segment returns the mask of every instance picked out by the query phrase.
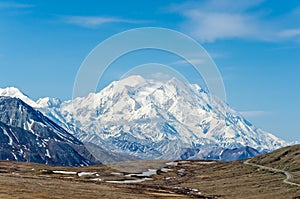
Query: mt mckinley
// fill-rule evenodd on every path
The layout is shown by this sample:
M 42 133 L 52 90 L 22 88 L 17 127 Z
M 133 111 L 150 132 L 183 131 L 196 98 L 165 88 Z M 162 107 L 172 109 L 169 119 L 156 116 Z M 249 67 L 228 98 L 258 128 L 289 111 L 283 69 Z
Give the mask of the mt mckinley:
M 0 89 L 0 96 L 8 96 L 18 98 L 42 113 L 69 132 L 87 146 L 93 145 L 96 150 L 90 151 L 96 157 L 100 157 L 103 152 L 107 153 L 118 154 L 117 157 L 127 157 L 141 159 L 203 159 L 232 160 L 252 157 L 285 146 L 287 143 L 273 135 L 255 127 L 240 114 L 232 109 L 228 105 L 197 85 L 184 82 L 174 78 L 166 82 L 147 80 L 140 76 L 129 76 L 124 79 L 113 82 L 98 93 L 91 93 L 87 96 L 63 102 L 54 98 L 42 98 L 35 102 L 15 88 Z

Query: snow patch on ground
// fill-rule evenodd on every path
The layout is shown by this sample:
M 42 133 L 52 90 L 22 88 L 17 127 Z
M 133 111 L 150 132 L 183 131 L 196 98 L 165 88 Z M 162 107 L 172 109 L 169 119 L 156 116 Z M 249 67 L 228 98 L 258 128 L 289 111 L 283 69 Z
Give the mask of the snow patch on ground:
M 117 181 L 107 181 L 105 182 L 112 183 L 120 184 L 131 183 L 140 183 L 146 181 L 152 180 L 152 178 L 142 178 L 144 179 L 131 180 Z
M 61 174 L 72 175 L 76 175 L 77 173 L 78 172 L 68 171 L 53 171 L 53 173 L 57 174 Z
M 217 163 L 214 161 L 208 162 L 202 161 L 201 162 L 197 162 L 197 164 L 202 164 L 207 165 Z
M 166 165 L 171 166 L 178 166 L 178 162 L 170 162 L 166 163 Z
M 112 172 L 111 175 L 122 175 L 122 173 L 116 172 Z
M 163 168 L 161 168 L 161 171 L 166 173 L 172 171 L 173 171 L 173 169 Z
M 130 177 L 136 176 L 139 177 L 151 177 L 153 175 L 157 174 L 157 170 L 155 169 L 148 169 L 148 171 L 140 173 L 141 174 L 129 174 L 125 176 Z
M 79 177 L 86 176 L 92 176 L 98 173 L 94 172 L 80 172 L 77 174 Z
M 89 180 L 96 181 L 102 181 L 102 179 L 100 178 L 94 178 Z

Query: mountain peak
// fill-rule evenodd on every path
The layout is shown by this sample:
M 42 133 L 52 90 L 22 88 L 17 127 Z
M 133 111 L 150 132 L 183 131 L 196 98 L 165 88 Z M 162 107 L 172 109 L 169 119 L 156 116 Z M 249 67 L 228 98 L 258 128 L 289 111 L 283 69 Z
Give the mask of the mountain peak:
M 18 88 L 14 87 L 8 87 L 3 89 L 1 88 L 0 87 L 0 92 L 3 96 L 6 95 L 24 95 Z
M 45 98 L 38 100 L 35 107 L 71 132 L 82 141 L 88 141 L 103 146 L 112 151 L 136 156 L 142 159 L 162 159 L 166 157 L 173 159 L 188 158 L 211 158 L 218 159 L 225 149 L 231 149 L 225 154 L 240 153 L 250 147 L 261 153 L 275 149 L 286 144 L 284 141 L 251 125 L 238 113 L 229 107 L 226 103 L 214 98 L 209 92 L 203 92 L 200 87 L 178 78 L 173 78 L 165 81 L 145 79 L 141 76 L 136 75 L 126 77 L 118 81 L 113 82 L 98 93 L 92 93 L 88 96 L 61 103 L 58 99 Z M 17 96 L 24 101 L 24 96 Z
M 60 99 L 56 98 L 44 97 L 46 98 L 41 98 L 36 102 L 38 106 L 42 108 L 57 107 L 62 103 Z
M 185 84 L 185 82 L 183 79 L 182 81 L 175 77 L 172 77 L 171 79 L 167 81 L 167 83 L 172 84 Z
M 23 101 L 29 105 L 33 107 L 38 107 L 38 104 L 34 101 L 32 100 L 26 95 L 17 88 L 13 87 L 6 87 L 8 88 L 3 88 L 5 89 L 0 88 L 0 96 L 4 96 L 8 97 L 17 98 Z
M 64 103 L 58 108 L 47 113 L 54 120 L 58 120 L 82 140 L 87 140 L 95 144 L 104 145 L 110 150 L 148 159 L 153 158 L 162 159 L 167 156 L 176 159 L 181 158 L 178 154 L 181 153 L 182 157 L 193 157 L 206 158 L 213 157 L 217 158 L 224 149 L 234 149 L 248 146 L 258 150 L 259 153 L 272 150 L 281 146 L 285 145 L 285 142 L 247 123 L 245 119 L 239 114 L 230 108 L 227 104 L 216 99 L 209 92 L 203 92 L 201 88 L 179 78 L 173 78 L 167 81 L 145 79 L 140 76 L 128 76 L 128 77 L 112 83 L 98 93 L 95 101 L 95 94 L 68 102 Z M 80 131 L 69 125 L 74 123 Z M 184 155 L 187 149 L 193 152 Z M 217 152 L 214 155 L 209 152 L 211 151 Z M 179 152 L 176 156 L 175 151 Z
M 136 86 L 140 84 L 146 83 L 147 82 L 142 76 L 138 75 L 131 75 L 133 76 L 128 76 L 118 81 L 118 85 L 129 86 Z

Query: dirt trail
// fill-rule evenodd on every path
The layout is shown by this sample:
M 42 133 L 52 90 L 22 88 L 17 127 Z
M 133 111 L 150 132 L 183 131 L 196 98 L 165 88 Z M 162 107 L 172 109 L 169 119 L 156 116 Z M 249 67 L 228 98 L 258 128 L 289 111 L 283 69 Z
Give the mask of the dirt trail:
M 287 171 L 273 168 L 264 166 L 263 165 L 259 165 L 254 163 L 250 163 L 250 160 L 252 159 L 247 159 L 249 160 L 244 161 L 244 164 L 249 165 L 263 169 L 279 173 L 282 173 L 286 175 L 286 179 L 283 180 L 283 182 L 287 184 L 296 186 L 300 187 L 300 184 L 294 183 L 295 182 L 291 182 L 289 181 L 293 179 L 293 175 Z

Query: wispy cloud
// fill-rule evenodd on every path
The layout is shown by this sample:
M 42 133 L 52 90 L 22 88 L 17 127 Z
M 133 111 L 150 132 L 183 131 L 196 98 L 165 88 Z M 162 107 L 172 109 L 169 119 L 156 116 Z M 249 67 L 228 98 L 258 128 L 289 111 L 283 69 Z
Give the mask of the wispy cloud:
M 104 24 L 111 23 L 124 23 L 135 24 L 144 23 L 145 21 L 136 20 L 132 20 L 115 17 L 111 17 L 93 16 L 62 16 L 61 19 L 64 23 L 66 23 L 80 26 L 84 27 L 93 28 L 100 26 Z
M 192 59 L 188 61 L 181 59 L 179 60 L 178 60 L 174 62 L 170 63 L 170 65 L 183 66 L 189 65 L 190 64 L 189 62 L 191 62 L 193 64 L 202 64 L 206 62 L 206 60 L 204 59 Z
M 270 111 L 258 110 L 253 110 L 251 111 L 241 111 L 240 113 L 245 117 L 258 117 L 270 115 L 271 113 Z
M 31 4 L 14 3 L 12 2 L 0 2 L 0 8 L 12 9 L 16 9 L 29 8 L 35 7 L 35 5 Z
M 300 24 L 294 24 L 295 28 L 291 29 L 284 22 L 289 21 L 292 17 L 287 14 L 283 14 L 282 16 L 274 17 L 270 17 L 270 10 L 261 10 L 260 5 L 264 0 L 250 0 L 238 1 L 233 4 L 231 0 L 206 0 L 202 1 L 192 1 L 178 5 L 173 5 L 169 8 L 172 12 L 176 12 L 182 15 L 185 20 L 181 25 L 182 29 L 188 32 L 203 42 L 213 42 L 217 40 L 237 38 L 244 39 L 250 39 L 268 41 L 277 41 L 279 40 L 300 38 Z M 297 12 L 293 12 L 289 15 L 295 15 Z
M 300 37 L 300 28 L 296 29 L 290 29 L 284 30 L 278 33 L 280 34 L 277 34 L 281 37 Z

